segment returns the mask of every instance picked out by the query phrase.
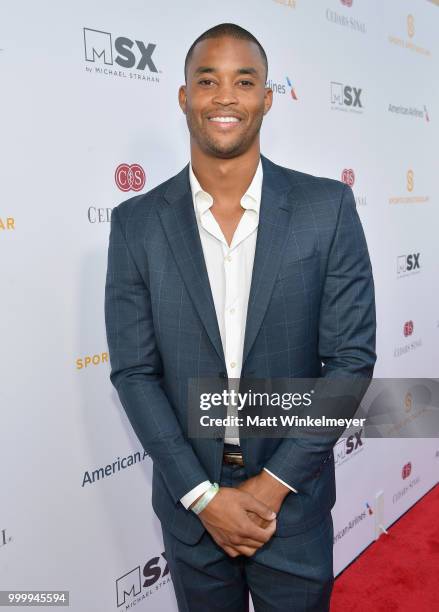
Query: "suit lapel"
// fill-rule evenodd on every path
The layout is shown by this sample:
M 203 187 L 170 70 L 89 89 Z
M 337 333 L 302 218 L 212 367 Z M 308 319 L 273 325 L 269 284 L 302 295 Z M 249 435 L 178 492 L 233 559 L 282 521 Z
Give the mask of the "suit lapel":
M 225 364 L 223 349 L 217 318 L 195 214 L 189 180 L 189 164 L 182 171 L 171 180 L 165 195 L 166 204 L 160 209 L 160 215 L 161 221 L 176 262 L 190 297 L 213 345 L 221 360 Z
M 291 184 L 277 165 L 261 155 L 263 167 L 263 179 L 258 229 L 252 277 L 248 305 L 243 354 L 243 367 L 260 328 L 271 297 L 290 227 L 291 207 L 287 200 L 287 193 L 291 188 Z M 221 338 L 212 294 L 194 210 L 189 178 L 189 164 L 171 180 L 164 195 L 165 201 L 159 212 L 161 221 L 170 246 L 188 292 L 209 337 L 226 370 Z
M 284 174 L 279 170 L 278 166 L 263 156 L 261 156 L 263 165 L 263 181 L 257 238 L 251 285 L 248 304 L 247 316 L 242 363 L 243 372 L 246 360 L 258 333 L 271 298 L 271 296 L 289 231 L 291 216 L 291 209 L 286 196 L 291 187 L 291 183 L 287 182 Z

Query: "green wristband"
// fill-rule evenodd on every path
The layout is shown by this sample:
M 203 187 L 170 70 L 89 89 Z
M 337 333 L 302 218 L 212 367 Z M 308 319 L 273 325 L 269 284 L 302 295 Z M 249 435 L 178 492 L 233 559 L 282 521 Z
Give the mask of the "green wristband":
M 219 483 L 213 483 L 209 488 L 196 503 L 191 509 L 194 513 L 198 515 L 207 505 L 218 492 L 219 490 Z

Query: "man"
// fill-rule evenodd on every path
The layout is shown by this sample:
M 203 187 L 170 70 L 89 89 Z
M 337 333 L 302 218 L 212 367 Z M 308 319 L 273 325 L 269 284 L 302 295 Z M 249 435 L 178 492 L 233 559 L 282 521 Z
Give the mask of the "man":
M 225 383 L 245 376 L 260 379 L 280 377 L 292 378 L 371 377 L 375 361 L 375 314 L 373 278 L 367 247 L 351 189 L 340 182 L 304 174 L 277 165 L 261 155 L 259 135 L 262 121 L 272 104 L 272 90 L 266 86 L 267 62 L 264 50 L 251 33 L 233 24 L 220 24 L 201 35 L 191 46 L 185 61 L 185 85 L 179 89 L 179 103 L 189 127 L 191 162 L 178 174 L 148 193 L 128 200 L 113 209 L 109 245 L 105 309 L 112 382 L 138 438 L 153 460 L 152 505 L 162 525 L 165 548 L 180 611 L 247 611 L 249 590 L 256 611 L 277 610 L 327 611 L 333 583 L 331 509 L 335 502 L 333 447 L 337 439 L 245 438 L 229 427 L 216 439 L 188 437 L 188 379 L 211 377 Z

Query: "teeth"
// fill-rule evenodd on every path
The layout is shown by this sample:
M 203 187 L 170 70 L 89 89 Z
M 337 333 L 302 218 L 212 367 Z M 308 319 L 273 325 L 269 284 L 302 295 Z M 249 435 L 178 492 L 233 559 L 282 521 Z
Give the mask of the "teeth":
M 222 123 L 231 122 L 239 122 L 239 119 L 235 117 L 215 117 L 209 119 L 210 121 L 219 122 L 224 122 Z

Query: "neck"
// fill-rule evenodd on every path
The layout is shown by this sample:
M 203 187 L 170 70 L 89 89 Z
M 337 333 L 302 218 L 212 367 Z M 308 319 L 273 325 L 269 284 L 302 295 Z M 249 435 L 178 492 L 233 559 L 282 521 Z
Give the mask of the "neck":
M 208 155 L 198 147 L 195 143 L 191 141 L 191 163 L 193 171 L 199 182 L 203 190 L 212 195 L 214 199 L 224 200 L 231 199 L 239 201 L 248 188 L 255 174 L 260 158 L 259 138 L 253 146 L 243 154 L 233 158 L 227 159 L 220 158 Z

